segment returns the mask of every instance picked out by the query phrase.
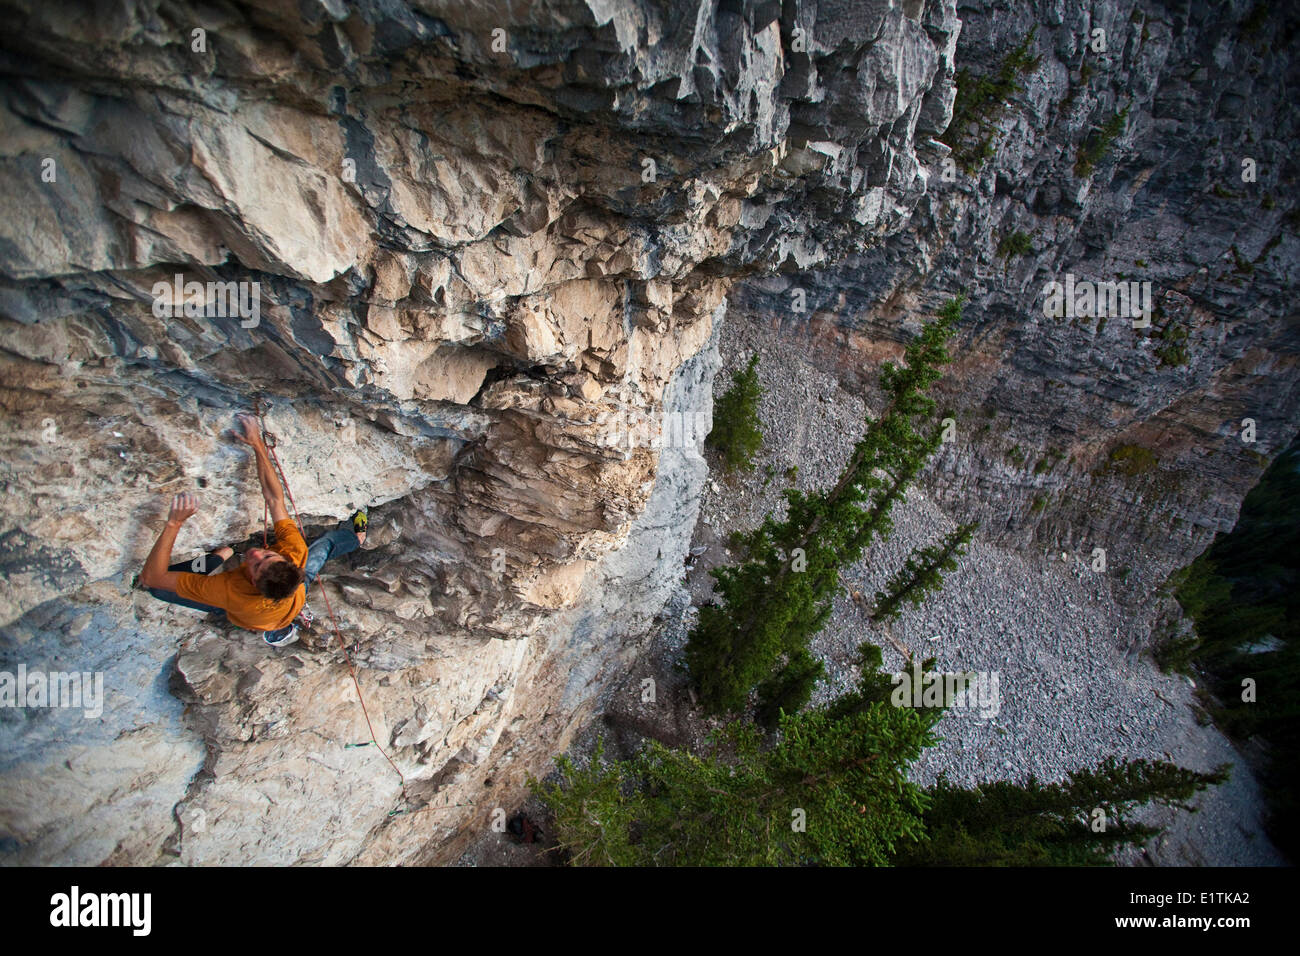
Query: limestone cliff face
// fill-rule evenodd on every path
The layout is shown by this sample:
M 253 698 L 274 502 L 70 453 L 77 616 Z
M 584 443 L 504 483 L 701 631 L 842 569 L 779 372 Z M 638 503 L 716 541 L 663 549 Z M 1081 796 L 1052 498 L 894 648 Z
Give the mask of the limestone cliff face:
M 0 358 L 3 380 L 0 669 L 103 672 L 104 714 L 37 708 L 0 710 L 0 861 L 32 863 L 379 863 L 448 861 L 520 798 L 526 773 L 540 773 L 590 714 L 676 582 L 697 509 L 718 326 L 730 287 L 740 276 L 815 268 L 906 229 L 934 183 L 916 150 L 949 123 L 957 20 L 953 1 L 868 2 L 274 3 L 122 2 L 77 11 L 59 3 L 5 2 L 0 152 Z M 377 736 L 406 776 L 409 802 L 370 739 L 341 651 L 328 628 L 283 651 L 130 589 L 174 491 L 196 490 L 202 506 L 177 543 L 183 554 L 247 537 L 260 523 L 255 479 L 244 452 L 221 437 L 233 414 L 259 400 L 310 536 L 369 503 L 374 530 L 364 552 L 325 571 Z M 179 282 L 256 284 L 257 313 L 219 314 L 217 286 L 197 314 L 170 314 L 158 290 Z
M 1293 5 L 1251 3 L 963 3 L 956 60 L 973 84 L 994 76 L 1023 40 L 1037 61 L 983 127 L 958 119 L 939 142 L 919 146 L 930 184 L 906 229 L 832 266 L 749 280 L 731 292 L 730 306 L 809 338 L 809 350 L 848 381 L 872 384 L 877 360 L 896 356 L 922 316 L 959 290 L 971 296 L 944 386 L 958 429 L 929 473 L 930 491 L 959 514 L 982 521 L 982 533 L 1015 546 L 1083 552 L 1105 547 L 1112 572 L 1124 577 L 1128 597 L 1139 605 L 1167 575 L 1203 550 L 1215 532 L 1232 528 L 1243 496 L 1300 428 L 1300 337 L 1293 292 L 1300 274 L 1295 143 L 1300 123 L 1295 106 L 1297 17 Z M 1150 282 L 1154 299 L 1150 328 L 1135 329 L 1128 318 L 1045 318 L 1045 284 L 1069 275 L 1081 280 Z M 1123 129 L 1090 169 L 1079 161 L 1081 149 L 1121 112 Z M 990 155 L 977 169 L 953 162 L 948 143 L 975 153 L 986 138 Z M 1027 252 L 1011 252 L 1002 244 L 1018 232 L 1028 238 Z M 795 288 L 804 289 L 806 313 L 791 310 Z M 1244 419 L 1254 419 L 1255 443 L 1242 441 Z

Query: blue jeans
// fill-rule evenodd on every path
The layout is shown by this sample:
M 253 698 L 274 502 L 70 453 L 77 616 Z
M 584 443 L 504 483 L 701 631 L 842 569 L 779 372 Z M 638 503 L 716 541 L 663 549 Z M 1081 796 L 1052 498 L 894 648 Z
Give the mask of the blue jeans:
M 309 547 L 308 556 L 304 567 L 305 579 L 305 586 L 309 588 L 326 562 L 333 557 L 340 557 L 358 549 L 360 542 L 349 521 L 342 522 L 339 527 L 315 540 Z
M 320 572 L 324 564 L 331 558 L 345 555 L 359 548 L 360 542 L 349 521 L 344 521 L 339 527 L 315 540 L 309 547 L 304 569 L 305 587 L 309 588 Z M 185 599 L 173 591 L 155 588 L 149 588 L 150 594 L 162 601 L 226 617 L 224 609 Z M 209 570 L 219 566 L 222 560 L 214 551 L 205 556 L 203 567 Z M 168 571 L 193 572 L 195 568 L 191 562 L 182 561 L 168 567 Z M 284 636 L 293 625 L 280 631 L 267 633 Z

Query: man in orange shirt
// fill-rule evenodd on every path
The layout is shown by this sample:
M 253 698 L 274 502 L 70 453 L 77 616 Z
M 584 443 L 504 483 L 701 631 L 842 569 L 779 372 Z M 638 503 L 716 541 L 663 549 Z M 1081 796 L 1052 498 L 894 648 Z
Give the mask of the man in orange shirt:
M 150 552 L 139 580 L 159 600 L 224 615 L 235 625 L 260 632 L 270 646 L 284 646 L 297 640 L 295 621 L 305 604 L 306 591 L 327 559 L 354 551 L 365 539 L 366 515 L 363 511 L 313 543 L 310 550 L 285 507 L 284 495 L 254 417 L 246 414 L 238 417 L 244 433 L 234 436 L 254 450 L 262 492 L 274 523 L 275 545 L 271 548 L 249 548 L 240 567 L 215 575 L 202 574 L 233 556 L 232 548 L 221 548 L 192 562 L 166 563 L 182 524 L 198 510 L 194 495 L 185 492 L 174 497 L 165 528 Z

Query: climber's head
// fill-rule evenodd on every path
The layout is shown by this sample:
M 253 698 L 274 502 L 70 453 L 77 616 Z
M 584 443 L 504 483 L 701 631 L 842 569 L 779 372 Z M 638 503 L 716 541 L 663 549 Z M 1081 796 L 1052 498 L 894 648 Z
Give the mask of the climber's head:
M 274 551 L 257 548 L 249 548 L 245 555 L 245 562 L 251 579 L 260 592 L 269 599 L 278 601 L 290 597 L 304 581 L 303 571 L 282 555 Z

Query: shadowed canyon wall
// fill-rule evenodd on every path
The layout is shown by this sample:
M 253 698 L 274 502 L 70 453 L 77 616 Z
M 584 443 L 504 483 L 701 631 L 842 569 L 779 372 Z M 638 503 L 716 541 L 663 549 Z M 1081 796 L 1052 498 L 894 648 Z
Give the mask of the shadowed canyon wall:
M 917 145 L 932 175 L 907 228 L 830 266 L 749 280 L 731 291 L 730 308 L 808 339 L 808 350 L 847 381 L 874 387 L 876 361 L 897 356 L 928 310 L 958 291 L 970 295 L 943 388 L 956 420 L 955 434 L 928 473 L 928 489 L 957 514 L 980 520 L 982 534 L 1018 547 L 1090 552 L 1101 547 L 1135 605 L 1207 546 L 1214 533 L 1233 527 L 1243 497 L 1300 427 L 1300 314 L 1293 295 L 1300 273 L 1296 90 L 1300 75 L 1294 54 L 1300 19 L 1286 4 L 1139 2 L 960 4 L 961 31 L 956 60 L 970 88 L 996 77 L 1022 42 L 1033 64 L 1012 73 L 1017 88 L 976 119 L 959 114 L 940 142 Z M 1143 329 L 1127 316 L 1047 317 L 1045 285 L 1068 277 L 1095 282 L 1150 282 L 1152 313 Z M 1121 113 L 1122 128 L 1091 167 L 1080 156 Z M 805 312 L 792 311 L 794 289 L 803 289 Z

